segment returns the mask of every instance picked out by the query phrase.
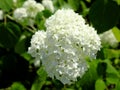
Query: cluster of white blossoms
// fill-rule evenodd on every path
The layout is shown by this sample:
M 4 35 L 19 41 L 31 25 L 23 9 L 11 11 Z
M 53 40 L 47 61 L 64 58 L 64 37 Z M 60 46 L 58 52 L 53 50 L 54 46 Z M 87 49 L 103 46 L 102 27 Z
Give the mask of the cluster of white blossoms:
M 79 15 L 72 10 L 70 9 L 62 9 L 60 10 L 59 10 L 53 15 L 47 19 L 45 24 L 46 28 L 46 31 L 39 31 L 34 34 L 31 40 L 31 45 L 28 49 L 28 53 L 32 55 L 36 60 L 40 60 L 36 62 L 41 62 L 45 69 L 49 77 L 58 79 L 59 80 L 64 84 L 70 84 L 75 81 L 77 81 L 77 77 L 82 77 L 88 69 L 89 66 L 87 64 L 86 58 L 94 59 L 96 56 L 97 51 L 100 50 L 101 44 L 99 36 L 98 37 L 97 33 L 94 28 L 86 24 L 85 25 L 85 20 Z
M 0 10 L 0 20 L 3 20 L 3 12 L 4 11 Z
M 14 12 L 13 16 L 16 20 L 20 21 L 24 22 L 23 21 L 27 20 L 28 22 L 28 23 L 32 24 L 34 20 L 35 16 L 36 18 L 37 13 L 43 11 L 44 10 L 44 6 L 40 3 L 38 3 L 34 0 L 28 0 L 24 2 L 22 7 L 16 9 Z
M 54 6 L 52 0 L 43 0 L 42 2 L 43 6 L 52 12 L 54 12 Z
M 28 17 L 28 16 L 27 12 L 25 8 L 17 8 L 14 12 L 14 18 L 20 21 L 24 21 L 24 19 Z
M 112 30 L 113 29 L 109 30 L 101 34 L 100 35 L 101 41 L 103 45 L 107 45 L 113 47 L 114 48 L 118 46 L 119 42 L 114 35 L 112 31 Z

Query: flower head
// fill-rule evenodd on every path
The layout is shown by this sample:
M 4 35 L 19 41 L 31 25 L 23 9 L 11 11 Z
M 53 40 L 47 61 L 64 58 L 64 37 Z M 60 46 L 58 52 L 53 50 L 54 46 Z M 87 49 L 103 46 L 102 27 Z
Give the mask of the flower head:
M 36 16 L 38 12 L 40 12 L 44 10 L 44 6 L 42 4 L 38 3 L 34 0 L 28 0 L 24 2 L 23 7 L 26 8 L 27 12 L 29 17 L 35 18 L 35 16 Z
M 16 20 L 20 21 L 24 21 L 24 19 L 28 17 L 28 16 L 27 12 L 25 8 L 17 8 L 14 12 L 14 14 L 13 15 Z
M 44 7 L 48 9 L 52 12 L 54 12 L 54 8 L 52 0 L 43 0 L 42 3 Z
M 36 58 L 37 55 L 38 59 L 42 62 L 42 64 L 50 77 L 54 78 L 54 77 L 59 80 L 64 84 L 70 84 L 74 81 L 77 81 L 77 77 L 82 77 L 85 73 L 87 71 L 88 67 L 86 60 L 87 57 L 91 58 L 89 59 L 94 59 L 96 56 L 97 51 L 100 50 L 101 45 L 99 36 L 97 34 L 93 27 L 89 27 L 91 26 L 85 24 L 85 20 L 80 15 L 76 14 L 73 10 L 69 9 L 60 9 L 62 10 L 58 10 L 56 13 L 46 20 L 46 35 L 44 39 L 39 35 L 34 35 L 31 41 L 31 47 L 34 53 L 34 54 L 30 52 L 29 53 Z M 35 44 L 35 40 L 34 37 L 39 38 L 37 37 L 41 37 L 41 39 L 45 41 L 44 42 L 43 44 L 42 42 L 37 40 L 39 48 L 40 48 L 38 52 L 35 52 L 37 48 L 37 46 L 33 47 L 33 44 Z

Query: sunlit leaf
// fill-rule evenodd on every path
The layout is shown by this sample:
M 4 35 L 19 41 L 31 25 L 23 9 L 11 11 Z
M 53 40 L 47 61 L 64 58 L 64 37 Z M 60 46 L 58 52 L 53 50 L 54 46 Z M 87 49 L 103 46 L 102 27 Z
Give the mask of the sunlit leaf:
M 72 9 L 76 11 L 79 7 L 80 3 L 79 4 L 80 0 L 78 0 L 74 1 L 76 0 L 68 0 L 68 3 Z
M 105 82 L 101 79 L 98 79 L 95 84 L 95 90 L 105 90 L 106 88 Z
M 13 0 L 0 0 L 0 8 L 5 11 L 10 11 L 8 10 L 12 9 L 13 5 Z
M 120 31 L 117 27 L 113 27 L 115 28 L 112 28 L 112 31 L 118 41 L 120 42 Z
M 22 84 L 18 82 L 14 82 L 11 87 L 11 90 L 25 90 L 27 89 L 23 86 L 25 85 L 22 85 Z

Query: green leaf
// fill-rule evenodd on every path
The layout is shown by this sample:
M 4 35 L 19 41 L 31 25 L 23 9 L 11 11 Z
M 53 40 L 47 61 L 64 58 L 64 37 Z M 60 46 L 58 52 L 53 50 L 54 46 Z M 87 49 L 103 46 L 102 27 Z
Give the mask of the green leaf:
M 111 28 L 116 25 L 119 20 L 119 16 L 120 14 L 119 10 L 119 6 L 115 1 L 109 0 L 96 0 L 91 7 L 90 10 L 89 14 L 89 18 L 96 30 L 97 29 L 99 34 L 100 33 L 101 33 L 105 31 L 110 29 Z
M 84 18 L 87 14 L 88 16 L 89 10 L 89 8 L 87 8 L 86 3 L 84 1 L 80 0 L 80 5 L 82 9 L 82 15 Z
M 25 60 L 30 61 L 33 63 L 31 60 L 32 59 L 31 55 L 26 52 L 24 53 L 21 54 L 21 55 Z
M 45 11 L 43 14 L 43 12 L 39 12 L 36 17 L 35 20 L 35 22 L 39 30 L 44 30 L 45 28 L 45 24 L 44 26 L 45 22 L 45 19 L 44 14 L 47 16 L 46 14 L 49 12 Z M 48 14 L 48 16 L 49 16 L 49 15 Z
M 115 0 L 118 4 L 119 6 L 120 4 L 120 0 Z
M 15 47 L 15 52 L 19 54 L 21 54 L 25 52 L 26 50 L 25 44 L 27 37 L 25 35 L 21 35 L 21 36 Z
M 15 3 L 16 8 L 17 7 L 21 7 L 25 1 L 26 0 L 17 0 L 17 3 Z
M 66 3 L 65 2 L 64 0 L 58 0 L 58 1 L 61 7 L 62 6 Z
M 3 47 L 8 48 L 13 48 L 15 45 L 17 41 L 18 40 L 21 33 L 19 26 L 17 24 L 10 22 L 9 21 L 6 25 L 2 24 L 0 26 L 1 30 L 0 28 L 0 43 Z
M 68 0 L 68 5 L 69 3 L 70 7 L 76 11 L 79 7 L 79 4 L 80 6 L 79 0 L 74 1 L 76 0 Z
M 120 90 L 120 80 L 119 80 L 116 85 L 116 90 Z
M 3 10 L 8 12 L 11 8 L 12 10 L 13 4 L 13 0 L 0 0 L 0 8 Z
M 46 81 L 47 75 L 43 68 L 44 67 L 40 67 L 37 72 L 38 76 L 33 84 L 31 88 L 31 90 L 41 90 L 42 86 L 44 85 Z
M 106 59 L 119 58 L 120 54 L 120 50 L 110 49 L 104 49 L 104 55 Z M 108 52 L 109 52 L 109 53 L 108 54 Z
M 105 82 L 101 79 L 98 79 L 95 83 L 95 90 L 105 90 L 106 88 Z
M 40 67 L 37 72 L 38 76 L 42 78 L 40 79 L 44 81 L 45 79 L 46 81 L 47 75 L 47 74 L 44 69 L 43 67 Z
M 59 8 L 58 6 L 58 10 L 60 8 L 71 8 L 71 6 L 64 0 L 58 0 L 58 2 L 60 6 Z
M 107 63 L 107 68 L 106 72 L 108 76 L 112 76 L 111 75 L 116 77 L 119 78 L 120 78 L 120 74 L 119 73 L 115 68 L 115 67 L 112 66 L 110 62 L 110 60 L 106 60 L 105 62 Z
M 98 60 L 92 60 L 94 61 L 90 62 L 89 63 L 90 67 L 89 65 L 90 69 L 89 67 L 88 71 L 86 71 L 85 75 L 76 83 L 82 87 L 82 90 L 90 90 L 88 89 L 94 90 L 94 85 L 97 78 L 98 78 L 97 69 Z
M 118 76 L 117 78 L 115 74 L 110 74 L 108 75 L 107 73 L 106 82 L 107 86 L 111 86 L 109 87 L 113 90 L 120 90 L 117 88 L 120 88 L 119 84 L 120 82 L 120 78 Z
M 112 31 L 117 40 L 120 42 L 120 31 L 117 27 L 113 27 L 115 28 L 112 28 Z
M 119 80 L 120 79 L 116 77 L 111 75 L 112 76 L 108 76 L 106 79 L 106 81 L 107 85 L 112 84 L 116 84 Z
M 100 77 L 104 76 L 106 71 L 107 65 L 107 64 L 103 62 L 99 62 L 97 68 L 97 72 Z
M 14 82 L 11 87 L 11 90 L 25 90 L 27 89 L 23 86 L 25 85 L 22 85 L 22 84 L 18 82 Z
M 46 10 L 43 11 L 43 13 L 44 17 L 48 18 L 52 15 L 51 11 L 46 9 Z
M 40 81 L 38 77 L 32 85 L 31 90 L 41 90 L 42 86 L 44 85 L 45 81 L 42 81 L 41 83 L 41 79 Z

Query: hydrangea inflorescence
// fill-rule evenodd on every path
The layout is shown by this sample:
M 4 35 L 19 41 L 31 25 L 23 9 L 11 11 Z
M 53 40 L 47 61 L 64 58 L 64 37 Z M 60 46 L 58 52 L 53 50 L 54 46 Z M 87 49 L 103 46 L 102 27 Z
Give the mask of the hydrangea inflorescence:
M 23 23 L 24 22 L 28 21 L 27 24 L 29 25 L 33 25 L 34 21 L 35 18 L 38 13 L 44 10 L 44 6 L 40 3 L 38 3 L 34 0 L 28 0 L 24 2 L 22 6 L 22 7 L 15 9 L 14 14 L 13 12 L 13 17 L 18 21 Z
M 46 28 L 46 31 L 39 31 L 34 34 L 31 40 L 31 45 L 28 50 L 29 53 L 35 58 L 37 62 L 41 62 L 45 69 L 49 77 L 58 79 L 59 80 L 64 84 L 70 84 L 75 81 L 77 81 L 77 77 L 82 77 L 85 73 L 87 71 L 88 67 L 86 60 L 86 57 L 89 57 L 90 59 L 94 59 L 96 56 L 97 51 L 100 50 L 101 44 L 100 39 L 95 30 L 95 29 L 87 24 L 85 24 L 85 20 L 83 19 L 81 15 L 79 15 L 72 10 L 70 9 L 62 9 L 57 11 L 56 12 L 56 13 L 47 19 L 45 24 Z

